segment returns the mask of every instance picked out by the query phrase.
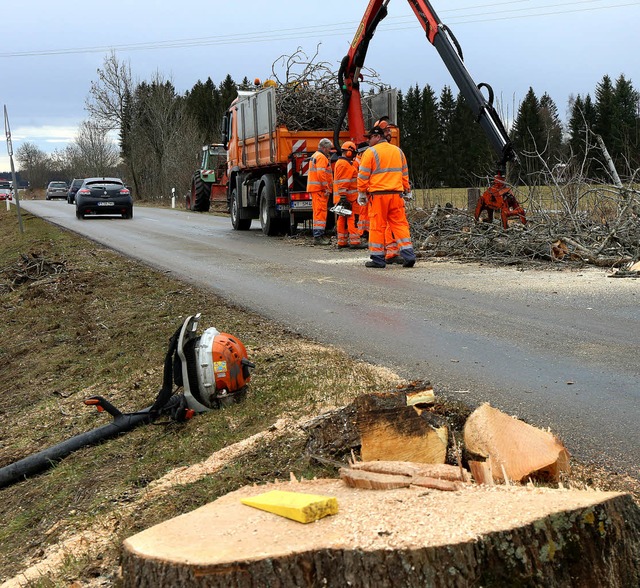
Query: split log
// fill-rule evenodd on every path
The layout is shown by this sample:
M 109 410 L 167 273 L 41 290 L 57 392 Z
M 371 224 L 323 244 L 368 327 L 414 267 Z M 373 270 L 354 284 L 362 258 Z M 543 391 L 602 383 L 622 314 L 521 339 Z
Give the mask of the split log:
M 378 473 L 361 470 L 356 470 L 349 468 L 341 468 L 339 471 L 340 477 L 349 487 L 373 490 L 385 490 L 408 487 L 412 483 L 413 477 L 405 475 L 399 474 Z
M 569 470 L 569 453 L 560 441 L 551 433 L 529 425 L 498 410 L 485 403 L 473 412 L 466 421 L 464 429 L 464 441 L 466 451 L 473 456 L 480 456 L 480 461 L 487 460 L 494 480 L 519 481 L 533 475 L 554 481 L 558 481 L 560 474 Z
M 640 509 L 627 494 L 520 487 L 469 487 L 457 492 L 419 492 L 407 487 L 381 493 L 347 487 L 339 480 L 314 480 L 294 483 L 287 482 L 242 488 L 194 511 L 152 527 L 125 540 L 122 555 L 122 585 L 127 588 L 188 586 L 214 588 L 231 586 L 380 587 L 419 587 L 544 585 L 549 588 L 572 586 L 619 588 L 640 585 Z M 339 513 L 306 525 L 240 504 L 240 500 L 272 489 L 334 496 L 338 500 Z
M 467 472 L 457 467 L 444 464 L 425 464 L 406 462 L 384 461 L 373 461 L 371 462 L 358 462 L 351 464 L 349 468 L 341 468 L 339 472 L 342 480 L 348 485 L 355 488 L 375 489 L 382 490 L 405 487 L 413 485 L 448 491 L 456 490 L 462 487 L 469 479 Z
M 445 463 L 448 440 L 448 427 L 445 419 L 420 407 L 420 405 L 408 406 L 406 393 L 394 393 L 365 394 L 354 401 L 356 409 L 356 420 L 361 442 L 361 456 L 363 461 L 385 460 L 390 461 L 403 461 L 429 463 Z
M 470 479 L 467 471 L 456 466 L 445 464 L 427 464 L 411 462 L 389 461 L 371 461 L 367 462 L 355 462 L 350 465 L 351 469 L 380 473 L 410 476 L 410 477 L 425 476 L 453 481 L 463 481 L 468 482 Z

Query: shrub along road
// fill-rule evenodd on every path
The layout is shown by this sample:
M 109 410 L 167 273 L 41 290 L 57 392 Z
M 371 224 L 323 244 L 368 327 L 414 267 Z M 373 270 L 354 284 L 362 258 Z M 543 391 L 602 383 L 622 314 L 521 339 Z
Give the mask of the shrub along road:
M 430 380 L 438 393 L 475 405 L 486 401 L 537 426 L 549 427 L 560 436 L 574 456 L 638 478 L 637 452 L 640 442 L 637 421 L 640 405 L 640 369 L 637 359 L 640 325 L 637 280 L 609 279 L 607 271 L 595 268 L 534 270 L 419 260 L 413 270 L 395 266 L 382 270 L 365 269 L 366 251 L 341 251 L 333 247 L 311 247 L 308 238 L 267 238 L 257 227 L 247 232 L 232 231 L 229 218 L 168 209 L 136 207 L 134 220 L 89 218 L 82 221 L 75 218 L 74 209 L 62 202 L 23 201 L 23 209 L 196 285 L 208 288 L 233 303 L 252 310 L 299 333 L 342 348 L 354 356 L 396 369 L 404 378 Z

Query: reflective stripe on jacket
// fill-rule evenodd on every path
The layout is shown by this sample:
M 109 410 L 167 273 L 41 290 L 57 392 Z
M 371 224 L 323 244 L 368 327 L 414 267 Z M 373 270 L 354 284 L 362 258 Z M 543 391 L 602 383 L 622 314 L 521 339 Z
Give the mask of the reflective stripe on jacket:
M 357 184 L 357 191 L 373 194 L 377 192 L 395 192 L 400 193 L 410 191 L 407 162 L 401 149 L 385 141 L 371 147 L 364 152 L 360 163 Z
M 337 202 L 341 196 L 345 196 L 349 200 L 353 200 L 357 197 L 356 186 L 357 171 L 350 160 L 344 157 L 340 157 L 337 161 L 334 168 L 333 188 L 334 200 Z
M 322 152 L 318 151 L 311 157 L 307 180 L 307 192 L 332 192 L 332 182 L 333 178 L 328 158 Z

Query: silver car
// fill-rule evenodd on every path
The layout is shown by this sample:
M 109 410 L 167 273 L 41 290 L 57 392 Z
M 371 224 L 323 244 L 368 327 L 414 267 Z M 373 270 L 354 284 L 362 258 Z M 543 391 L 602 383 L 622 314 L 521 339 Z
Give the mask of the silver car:
M 67 199 L 68 186 L 66 182 L 60 181 L 53 181 L 48 184 L 46 191 L 46 200 L 51 200 L 57 198 Z

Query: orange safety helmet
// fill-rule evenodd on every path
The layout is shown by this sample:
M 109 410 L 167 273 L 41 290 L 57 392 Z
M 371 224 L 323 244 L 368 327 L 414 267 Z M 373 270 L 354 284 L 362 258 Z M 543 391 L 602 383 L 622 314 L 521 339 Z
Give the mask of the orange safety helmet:
M 353 158 L 356 154 L 357 149 L 355 144 L 351 141 L 347 141 L 342 144 L 341 149 L 344 156 L 348 158 Z
M 389 116 L 384 116 L 380 119 L 374 123 L 374 128 L 376 127 L 380 128 L 383 132 L 385 136 L 390 135 L 391 131 L 391 127 L 396 127 L 389 120 Z

